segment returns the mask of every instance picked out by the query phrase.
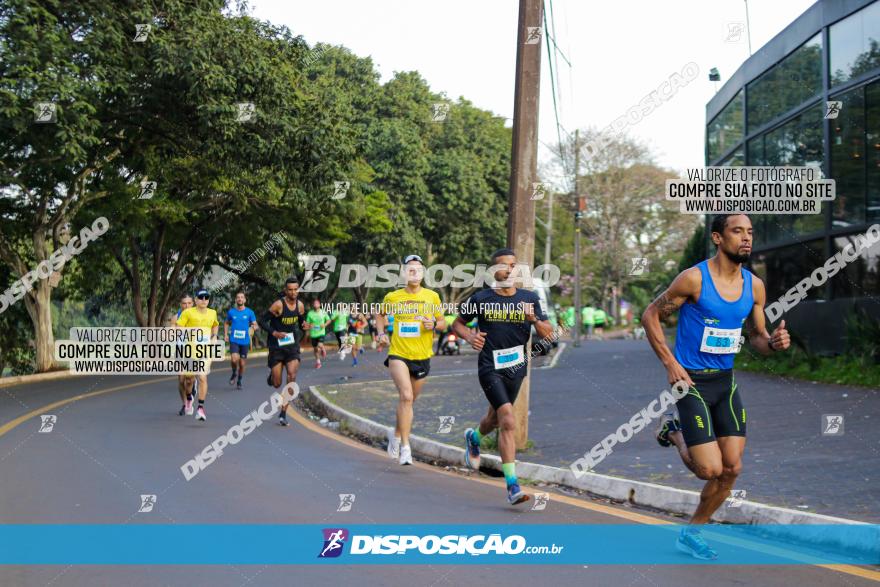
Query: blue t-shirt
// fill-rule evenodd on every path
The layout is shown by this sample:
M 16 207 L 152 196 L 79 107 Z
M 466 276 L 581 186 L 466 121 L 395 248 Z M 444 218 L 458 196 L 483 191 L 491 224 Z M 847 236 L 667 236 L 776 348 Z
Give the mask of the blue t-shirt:
M 256 317 L 254 313 L 250 308 L 246 307 L 241 310 L 233 307 L 227 312 L 226 322 L 229 322 L 231 326 L 230 341 L 239 344 L 250 344 L 250 325 L 256 322 Z

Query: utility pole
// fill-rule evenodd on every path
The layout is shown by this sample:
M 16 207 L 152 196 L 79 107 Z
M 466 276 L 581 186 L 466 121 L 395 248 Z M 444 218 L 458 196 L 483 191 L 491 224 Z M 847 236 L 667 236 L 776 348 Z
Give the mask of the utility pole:
M 580 347 L 581 315 L 581 297 L 580 262 L 581 254 L 580 250 L 581 240 L 580 219 L 581 221 L 583 208 L 582 201 L 579 191 L 579 184 L 578 180 L 580 157 L 579 134 L 579 130 L 575 128 L 574 143 L 574 194 L 577 207 L 574 217 L 575 237 L 574 270 L 575 281 L 574 290 L 574 301 L 575 313 L 574 336 L 573 347 Z
M 552 243 L 553 216 L 553 191 L 548 189 L 548 218 L 546 223 L 542 223 L 546 229 L 545 249 L 544 262 L 546 265 L 550 265 L 551 261 Z
M 534 266 L 535 202 L 531 199 L 537 180 L 538 110 L 540 83 L 541 46 L 544 31 L 540 28 L 543 18 L 543 0 L 520 0 L 519 7 L 515 80 L 515 95 L 511 163 L 511 179 L 508 200 L 509 211 L 507 241 L 509 247 L 513 249 L 519 262 Z M 517 449 L 525 449 L 528 436 L 529 389 L 531 360 L 514 408 L 517 425 L 516 444 Z M 525 352 L 530 352 L 530 343 Z

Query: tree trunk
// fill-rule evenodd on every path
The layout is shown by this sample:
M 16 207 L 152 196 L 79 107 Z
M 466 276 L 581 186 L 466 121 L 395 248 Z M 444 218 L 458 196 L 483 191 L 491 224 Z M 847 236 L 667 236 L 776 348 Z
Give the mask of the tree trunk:
M 47 280 L 41 280 L 34 284 L 34 288 L 25 297 L 25 304 L 34 327 L 35 367 L 35 372 L 40 373 L 49 371 L 55 366 L 54 349 L 54 336 L 52 328 L 51 301 L 51 288 Z

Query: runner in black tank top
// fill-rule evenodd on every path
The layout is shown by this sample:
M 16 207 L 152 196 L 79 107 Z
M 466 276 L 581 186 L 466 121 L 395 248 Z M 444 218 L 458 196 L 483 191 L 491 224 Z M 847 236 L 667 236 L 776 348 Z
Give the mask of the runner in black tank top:
M 285 283 L 284 297 L 280 298 L 273 303 L 260 320 L 260 325 L 268 334 L 268 365 L 271 370 L 266 383 L 278 389 L 282 382 L 282 365 L 287 369 L 287 380 L 285 401 L 295 394 L 296 386 L 295 382 L 300 362 L 300 332 L 304 309 L 302 302 L 298 300 L 299 282 L 297 278 L 291 277 Z M 286 410 L 287 403 L 281 405 L 280 424 L 287 426 Z

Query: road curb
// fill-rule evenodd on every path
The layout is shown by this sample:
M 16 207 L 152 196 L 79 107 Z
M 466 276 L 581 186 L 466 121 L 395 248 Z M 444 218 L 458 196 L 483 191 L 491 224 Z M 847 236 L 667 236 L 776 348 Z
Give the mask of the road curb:
M 23 375 L 8 377 L 0 377 L 0 388 L 24 384 L 35 383 L 64 379 L 100 375 L 95 373 L 71 373 L 67 368 L 46 373 Z M 268 350 L 262 350 L 247 354 L 248 358 L 268 355 Z M 221 363 L 226 363 L 229 358 L 225 358 Z M 112 374 L 104 374 L 107 376 L 116 376 Z M 160 375 L 168 375 L 166 372 Z M 146 373 L 143 375 L 151 375 Z
M 533 463 L 517 461 L 518 477 L 574 488 L 617 501 L 655 509 L 674 514 L 691 515 L 699 501 L 699 493 L 651 483 L 587 472 L 578 479 L 571 470 Z M 720 523 L 780 525 L 773 530 L 777 538 L 803 540 L 804 530 L 787 531 L 785 526 L 811 524 L 867 524 L 859 521 L 783 508 L 744 500 L 739 507 L 722 506 L 712 518 Z M 309 407 L 332 420 L 338 421 L 357 434 L 380 442 L 386 440 L 392 428 L 355 414 L 331 402 L 312 385 L 300 395 Z M 464 466 L 464 449 L 415 435 L 411 435 L 411 446 L 415 454 L 424 458 L 456 466 Z M 880 528 L 877 528 L 877 542 L 865 544 L 855 540 L 845 544 L 829 544 L 832 548 L 863 550 L 872 550 L 880 540 Z M 481 461 L 482 467 L 501 472 L 500 457 L 485 454 Z M 821 537 L 821 529 L 817 527 L 816 540 Z

